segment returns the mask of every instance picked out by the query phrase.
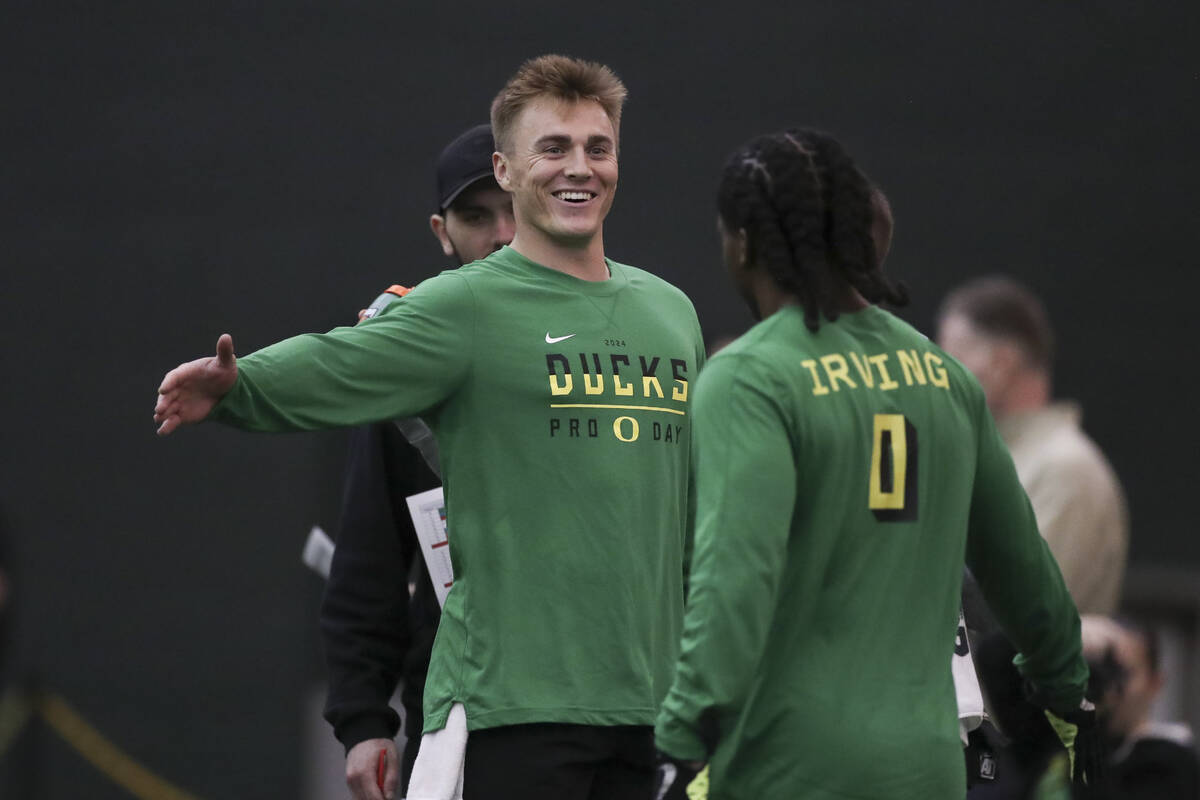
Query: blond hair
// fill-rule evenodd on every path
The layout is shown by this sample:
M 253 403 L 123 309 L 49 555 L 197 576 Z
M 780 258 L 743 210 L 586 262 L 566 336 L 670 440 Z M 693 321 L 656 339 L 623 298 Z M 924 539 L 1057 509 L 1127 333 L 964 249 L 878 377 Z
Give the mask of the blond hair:
M 587 100 L 598 102 L 612 123 L 614 134 L 618 133 L 622 107 L 627 95 L 626 87 L 610 68 L 602 64 L 564 56 L 550 54 L 531 59 L 523 63 L 495 97 L 491 106 L 491 123 L 497 149 L 502 152 L 509 152 L 515 122 L 521 111 L 532 101 L 542 96 L 569 102 Z

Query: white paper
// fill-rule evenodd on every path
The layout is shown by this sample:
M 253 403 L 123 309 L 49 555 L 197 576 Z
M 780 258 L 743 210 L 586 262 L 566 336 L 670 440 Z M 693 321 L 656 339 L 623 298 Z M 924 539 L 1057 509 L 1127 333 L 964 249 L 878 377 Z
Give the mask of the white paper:
M 314 525 L 304 546 L 302 553 L 303 563 L 311 568 L 323 577 L 328 579 L 335 545 L 322 528 Z
M 444 606 L 446 597 L 454 580 L 454 576 L 449 551 L 443 488 L 438 488 L 408 497 L 407 502 L 421 548 L 440 606 Z

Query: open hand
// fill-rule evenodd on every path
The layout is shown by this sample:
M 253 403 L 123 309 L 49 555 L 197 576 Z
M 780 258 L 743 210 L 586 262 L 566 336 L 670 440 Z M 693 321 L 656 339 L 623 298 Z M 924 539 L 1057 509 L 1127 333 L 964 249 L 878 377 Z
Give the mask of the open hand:
M 195 360 L 180 365 L 166 374 L 158 390 L 158 397 L 154 412 L 154 421 L 159 424 L 158 435 L 168 435 L 182 424 L 199 422 L 206 418 L 216 404 L 233 387 L 237 375 L 236 358 L 234 354 L 232 338 L 229 334 L 223 334 L 218 340 L 215 356 Z

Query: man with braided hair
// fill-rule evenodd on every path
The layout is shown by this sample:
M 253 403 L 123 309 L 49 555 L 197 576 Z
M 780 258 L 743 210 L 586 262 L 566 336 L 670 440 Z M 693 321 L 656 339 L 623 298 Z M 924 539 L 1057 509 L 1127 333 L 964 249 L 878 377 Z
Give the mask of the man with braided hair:
M 1018 663 L 1048 709 L 1075 719 L 1089 674 L 1081 653 L 1078 615 L 1044 542 L 975 379 L 934 344 L 876 303 L 904 304 L 908 293 L 883 275 L 872 238 L 872 194 L 869 182 L 835 139 L 810 130 L 794 130 L 753 139 L 728 160 L 718 192 L 719 224 L 726 266 L 759 323 L 712 359 L 696 386 L 693 454 L 698 500 L 695 550 L 681 656 L 656 727 L 656 743 L 676 774 L 709 763 L 710 798 L 949 798 L 965 796 L 965 782 L 950 665 L 955 644 L 964 558 L 1021 654 Z

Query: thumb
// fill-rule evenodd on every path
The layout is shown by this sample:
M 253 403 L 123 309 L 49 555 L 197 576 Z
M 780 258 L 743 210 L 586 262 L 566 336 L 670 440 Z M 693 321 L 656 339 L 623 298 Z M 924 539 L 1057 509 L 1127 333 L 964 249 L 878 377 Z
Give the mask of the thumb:
M 235 360 L 232 337 L 227 333 L 221 335 L 218 340 L 216 353 L 219 365 L 224 368 L 229 368 L 233 367 Z

